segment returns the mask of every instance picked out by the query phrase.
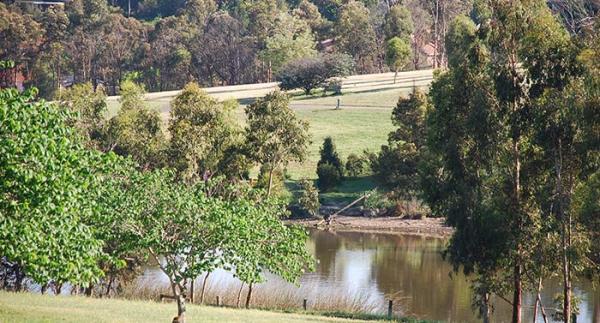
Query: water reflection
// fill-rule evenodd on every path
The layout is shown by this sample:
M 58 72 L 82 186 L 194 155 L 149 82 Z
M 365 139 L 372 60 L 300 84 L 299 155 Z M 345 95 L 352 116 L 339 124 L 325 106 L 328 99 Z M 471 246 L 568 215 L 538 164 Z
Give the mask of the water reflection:
M 387 299 L 392 299 L 399 313 L 426 319 L 442 320 L 450 322 L 479 322 L 470 305 L 472 295 L 467 278 L 460 274 L 452 274 L 452 267 L 442 259 L 441 254 L 446 242 L 441 239 L 408 235 L 347 232 L 331 232 L 311 230 L 310 239 L 307 246 L 319 262 L 316 271 L 302 276 L 300 288 L 287 284 L 283 285 L 280 279 L 271 279 L 263 285 L 278 284 L 279 288 L 289 288 L 309 299 L 313 299 L 320 293 L 335 291 L 352 295 L 368 295 L 364 302 L 371 302 L 374 311 L 385 312 Z M 587 322 L 600 323 L 600 291 L 593 289 L 591 283 L 585 281 L 575 283 L 574 292 L 581 300 L 578 322 Z M 555 294 L 560 292 L 560 284 L 554 281 L 546 281 L 542 300 L 546 307 L 550 307 Z M 506 303 L 496 302 L 493 322 L 510 322 L 510 308 Z M 525 295 L 524 322 L 531 321 L 532 313 L 533 295 Z M 215 275 L 219 284 L 234 283 L 235 279 L 225 272 L 220 272 Z M 157 276 L 155 270 L 146 272 L 145 278 L 156 281 Z

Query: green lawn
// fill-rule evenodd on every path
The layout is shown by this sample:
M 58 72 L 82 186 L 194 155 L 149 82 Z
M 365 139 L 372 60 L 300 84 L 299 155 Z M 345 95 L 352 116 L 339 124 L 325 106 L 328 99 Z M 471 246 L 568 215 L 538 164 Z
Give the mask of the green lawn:
M 176 305 L 172 303 L 160 303 L 145 301 L 136 301 L 113 299 L 102 299 L 73 296 L 52 296 L 28 293 L 16 293 L 0 292 L 0 322 L 6 323 L 19 322 L 159 322 L 163 323 L 171 321 L 176 311 Z M 273 312 L 258 310 L 248 310 L 196 305 L 187 305 L 187 322 L 333 322 L 357 322 L 356 320 L 304 314 Z M 359 316 L 362 320 L 377 318 L 369 315 Z

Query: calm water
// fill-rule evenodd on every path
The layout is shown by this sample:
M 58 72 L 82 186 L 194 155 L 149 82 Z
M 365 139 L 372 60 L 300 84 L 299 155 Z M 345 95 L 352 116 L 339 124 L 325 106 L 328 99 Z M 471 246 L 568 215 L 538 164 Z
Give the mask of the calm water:
M 317 294 L 334 291 L 354 295 L 362 295 L 361 299 L 372 304 L 375 311 L 384 313 L 388 299 L 392 299 L 398 313 L 425 319 L 443 320 L 450 322 L 479 322 L 470 305 L 472 296 L 467 278 L 460 274 L 452 274 L 450 265 L 442 259 L 441 252 L 445 245 L 445 241 L 440 239 L 406 235 L 345 232 L 331 232 L 311 230 L 311 238 L 307 246 L 319 262 L 315 272 L 304 275 L 301 280 L 300 292 L 309 300 Z M 581 299 L 578 322 L 600 323 L 600 291 L 592 288 L 591 283 L 579 282 L 575 284 L 575 293 Z M 510 308 L 504 303 L 500 301 L 495 304 L 493 322 L 508 322 L 510 318 Z M 555 294 L 560 292 L 560 285 L 548 280 L 542 298 L 545 306 L 550 307 Z M 210 282 L 221 284 L 235 281 L 227 272 L 219 272 L 212 275 Z M 532 310 L 530 306 L 534 301 L 533 295 L 525 295 L 525 301 L 524 322 L 532 321 Z M 283 288 L 299 289 L 291 284 L 282 285 L 281 280 L 271 278 L 263 285 L 277 284 Z M 154 281 L 162 275 L 154 269 L 147 271 L 143 278 Z

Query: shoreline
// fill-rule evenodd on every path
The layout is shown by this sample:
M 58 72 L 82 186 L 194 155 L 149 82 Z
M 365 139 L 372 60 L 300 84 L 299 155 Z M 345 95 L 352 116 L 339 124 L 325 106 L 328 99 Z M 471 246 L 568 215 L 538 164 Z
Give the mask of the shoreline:
M 446 239 L 451 237 L 454 229 L 446 225 L 443 218 L 405 219 L 397 217 L 377 217 L 371 218 L 360 216 L 344 216 L 340 215 L 335 218 L 332 225 L 326 226 L 321 219 L 306 218 L 286 219 L 285 223 L 297 224 L 305 227 L 309 227 L 339 231 L 361 232 L 372 233 L 381 233 L 390 234 L 390 233 L 415 235 L 442 238 Z

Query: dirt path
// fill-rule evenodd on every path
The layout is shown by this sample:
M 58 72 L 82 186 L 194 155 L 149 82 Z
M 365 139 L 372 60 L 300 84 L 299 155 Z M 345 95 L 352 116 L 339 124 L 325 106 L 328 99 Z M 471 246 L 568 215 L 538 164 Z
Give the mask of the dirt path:
M 444 219 L 440 218 L 428 218 L 417 220 L 412 220 L 395 217 L 381 217 L 371 218 L 359 216 L 337 216 L 330 228 L 339 231 L 347 231 L 370 232 L 411 234 L 429 236 L 448 238 L 453 233 L 453 229 L 444 224 Z M 286 222 L 303 225 L 309 227 L 316 227 L 320 220 L 314 219 L 293 219 Z

